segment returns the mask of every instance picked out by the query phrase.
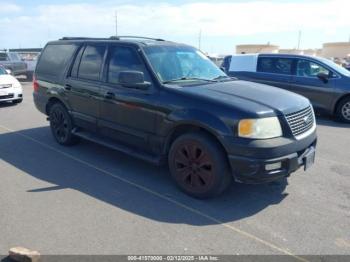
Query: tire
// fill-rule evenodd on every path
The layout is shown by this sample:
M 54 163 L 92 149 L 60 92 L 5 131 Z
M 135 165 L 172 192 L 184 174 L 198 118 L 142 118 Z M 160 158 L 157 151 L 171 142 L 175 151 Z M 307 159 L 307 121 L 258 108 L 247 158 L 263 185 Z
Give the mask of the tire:
M 77 137 L 72 134 L 72 131 L 74 127 L 72 119 L 64 105 L 60 103 L 55 103 L 55 104 L 51 106 L 50 111 L 49 117 L 50 121 L 50 127 L 53 135 L 55 139 L 59 144 L 68 146 L 76 144 L 79 140 Z
M 340 122 L 350 123 L 350 97 L 346 97 L 340 101 L 336 110 L 336 116 Z
M 14 104 L 18 104 L 22 102 L 24 100 L 20 99 L 16 99 L 18 100 L 13 100 L 12 103 Z
M 169 170 L 173 178 L 180 189 L 189 195 L 201 199 L 213 197 L 220 194 L 230 185 L 232 178 L 229 169 L 227 159 L 224 152 L 212 138 L 203 133 L 189 133 L 181 136 L 174 141 L 171 146 L 168 157 Z

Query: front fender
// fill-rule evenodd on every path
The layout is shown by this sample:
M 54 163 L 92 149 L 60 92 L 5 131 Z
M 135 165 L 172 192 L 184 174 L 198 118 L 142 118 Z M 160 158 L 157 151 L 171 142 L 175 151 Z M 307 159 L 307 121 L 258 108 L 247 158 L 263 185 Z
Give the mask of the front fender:
M 229 126 L 222 121 L 219 117 L 210 113 L 206 111 L 195 109 L 184 109 L 175 111 L 168 115 L 167 120 L 169 123 L 166 128 L 166 134 L 168 134 L 175 128 L 182 125 L 191 125 L 200 127 L 206 129 L 217 137 L 227 135 L 231 135 L 232 131 Z

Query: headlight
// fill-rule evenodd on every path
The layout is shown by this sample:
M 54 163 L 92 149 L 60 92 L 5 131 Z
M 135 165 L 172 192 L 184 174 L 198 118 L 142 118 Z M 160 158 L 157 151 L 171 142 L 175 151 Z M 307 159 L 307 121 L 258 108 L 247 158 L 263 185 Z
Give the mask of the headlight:
M 276 117 L 267 117 L 269 118 L 253 119 L 246 119 L 240 120 L 238 128 L 238 134 L 240 137 L 256 139 L 266 139 L 271 138 L 278 137 L 282 136 L 282 129 L 278 118 Z

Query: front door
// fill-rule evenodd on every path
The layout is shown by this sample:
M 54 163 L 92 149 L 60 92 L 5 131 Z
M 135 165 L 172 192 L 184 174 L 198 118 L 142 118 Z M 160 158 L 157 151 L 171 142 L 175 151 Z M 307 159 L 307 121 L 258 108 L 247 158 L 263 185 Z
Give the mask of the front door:
M 123 87 L 118 80 L 120 71 L 140 71 L 144 73 L 145 81 L 152 82 L 150 75 L 144 64 L 145 63 L 135 47 L 125 46 L 116 44 L 109 47 L 105 70 L 105 82 L 101 90 L 101 95 L 103 98 L 100 103 L 100 115 L 98 123 L 98 128 L 100 133 L 127 145 L 145 149 L 150 148 L 148 147 L 150 136 L 154 135 L 155 130 L 157 95 L 153 85 L 149 90 L 142 90 Z
M 334 95 L 334 90 L 336 83 L 337 76 L 331 71 L 325 67 L 315 62 L 308 59 L 297 59 L 295 68 L 295 75 L 291 84 L 290 90 L 306 97 L 310 100 L 314 107 L 323 110 L 327 110 L 332 107 Z M 328 78 L 327 82 L 322 80 L 316 76 L 320 73 L 326 74 Z

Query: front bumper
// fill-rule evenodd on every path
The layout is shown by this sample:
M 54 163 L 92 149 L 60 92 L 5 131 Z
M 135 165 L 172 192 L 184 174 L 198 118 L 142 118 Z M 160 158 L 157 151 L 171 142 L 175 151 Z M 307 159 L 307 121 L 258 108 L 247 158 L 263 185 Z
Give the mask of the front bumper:
M 3 102 L 17 100 L 21 100 L 23 99 L 22 88 L 4 88 L 0 89 L 0 102 Z
M 304 159 L 306 154 L 316 149 L 317 139 L 315 131 L 314 133 L 304 139 L 299 141 L 292 139 L 273 139 L 265 142 L 261 140 L 256 143 L 251 143 L 248 145 L 238 145 L 234 150 L 231 144 L 229 147 L 232 151 L 228 154 L 229 163 L 235 180 L 238 182 L 254 184 L 268 182 L 287 176 L 299 169 L 300 167 L 305 165 Z M 281 167 L 271 170 L 267 169 L 265 165 L 281 163 Z M 238 147 L 241 151 L 236 151 Z M 255 148 L 252 144 L 256 146 Z

